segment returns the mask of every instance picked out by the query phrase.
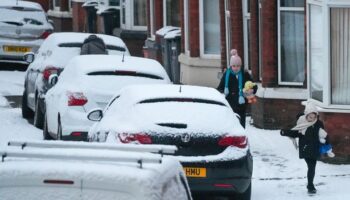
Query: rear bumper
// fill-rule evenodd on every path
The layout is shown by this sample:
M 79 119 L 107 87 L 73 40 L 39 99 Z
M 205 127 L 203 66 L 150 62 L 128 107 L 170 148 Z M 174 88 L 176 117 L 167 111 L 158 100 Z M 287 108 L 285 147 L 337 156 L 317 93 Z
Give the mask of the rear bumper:
M 33 39 L 29 40 L 17 39 L 6 38 L 0 37 L 0 61 L 3 62 L 11 62 L 22 63 L 26 63 L 23 59 L 23 57 L 24 53 L 20 52 L 8 52 L 4 51 L 4 46 L 14 46 L 27 47 L 31 48 L 31 52 L 35 52 L 37 51 L 44 40 L 42 39 Z
M 241 193 L 245 192 L 248 188 L 251 182 L 252 173 L 253 167 L 253 160 L 251 155 L 249 151 L 248 151 L 247 155 L 237 160 L 224 161 L 209 163 L 181 163 L 185 167 L 202 167 L 206 168 L 207 174 L 206 178 L 199 178 L 187 177 L 190 188 L 193 193 L 205 193 L 226 194 Z

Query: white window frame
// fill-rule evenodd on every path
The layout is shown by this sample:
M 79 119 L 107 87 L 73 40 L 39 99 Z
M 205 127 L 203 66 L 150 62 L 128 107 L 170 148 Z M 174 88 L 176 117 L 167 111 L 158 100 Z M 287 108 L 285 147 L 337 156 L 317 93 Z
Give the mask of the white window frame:
M 54 0 L 52 1 L 53 5 L 52 3 L 53 7 L 53 10 L 56 11 L 60 11 L 60 7 L 62 7 L 60 5 L 56 5 L 56 0 Z M 61 1 L 60 0 L 60 2 L 61 2 Z
M 229 4 L 230 0 L 226 0 L 224 1 L 225 13 L 225 19 L 226 41 L 226 56 L 227 66 L 226 66 L 227 68 L 230 64 L 231 53 L 230 52 L 232 48 L 232 43 L 231 39 L 232 35 L 232 28 L 230 12 Z
M 134 23 L 134 0 L 121 0 L 120 6 L 121 8 L 121 28 L 128 30 L 142 31 L 146 31 L 147 29 L 147 25 L 145 26 L 135 26 Z M 125 25 L 122 20 L 123 18 L 123 13 L 122 9 L 125 8 Z
M 344 7 L 350 8 L 350 1 L 334 0 L 331 1 L 327 0 L 307 0 L 306 11 L 307 20 L 307 24 L 311 23 L 310 22 L 310 5 L 320 6 L 322 9 L 322 17 L 324 22 L 323 31 L 323 41 L 325 41 L 322 48 L 323 49 L 322 54 L 323 59 L 322 62 L 325 63 L 325 83 L 323 86 L 323 102 L 311 98 L 311 82 L 310 73 L 311 69 L 310 62 L 311 62 L 310 55 L 310 43 L 309 45 L 310 31 L 307 27 L 307 57 L 308 91 L 311 100 L 321 107 L 328 109 L 328 111 L 332 111 L 331 109 L 336 112 L 343 109 L 350 110 L 350 105 L 342 105 L 332 104 L 331 101 L 332 94 L 331 93 L 331 53 L 330 48 L 331 50 L 330 31 L 330 12 L 331 8 Z
M 250 12 L 248 12 L 248 5 L 247 0 L 242 0 L 243 12 L 243 28 L 244 52 L 244 68 L 248 70 L 249 70 L 252 68 L 249 66 L 248 65 L 250 57 L 249 51 L 250 47 L 248 39 L 248 22 L 251 18 L 250 16 Z
M 163 0 L 163 26 L 173 26 L 175 25 L 167 24 L 167 0 Z
M 303 85 L 303 82 L 290 82 L 282 81 L 282 75 L 281 56 L 281 24 L 280 26 L 281 20 L 281 12 L 285 11 L 300 12 L 304 12 L 306 8 L 302 7 L 281 7 L 280 2 L 282 0 L 278 0 L 278 84 L 281 85 L 301 86 Z M 305 62 L 305 66 L 306 68 L 306 64 Z
M 150 8 L 149 6 L 150 14 L 149 12 L 150 16 L 150 31 L 151 39 L 155 40 L 155 24 L 154 19 L 155 21 L 154 17 L 155 11 L 154 7 L 155 3 L 154 1 L 156 0 L 149 0 L 149 4 Z
M 190 55 L 190 50 L 189 46 L 190 48 L 189 41 L 189 8 L 188 3 L 189 5 L 189 0 L 184 0 L 184 29 L 185 29 L 184 32 L 185 36 L 184 40 L 185 52 L 186 55 Z
M 203 17 L 204 12 L 203 5 L 204 7 L 203 1 L 205 0 L 200 0 L 199 3 L 199 19 L 200 37 L 200 56 L 201 58 L 214 59 L 220 59 L 221 57 L 221 53 L 217 54 L 205 54 L 204 51 L 204 28 L 203 23 L 204 25 L 204 15 Z M 219 3 L 219 1 L 216 2 Z

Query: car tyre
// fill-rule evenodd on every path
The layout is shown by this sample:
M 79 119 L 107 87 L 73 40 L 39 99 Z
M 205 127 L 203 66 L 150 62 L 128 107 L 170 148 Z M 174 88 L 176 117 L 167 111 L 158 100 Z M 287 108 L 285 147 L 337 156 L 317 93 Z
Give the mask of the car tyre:
M 26 119 L 33 118 L 34 114 L 34 113 L 28 106 L 27 101 L 27 97 L 26 90 L 24 90 L 22 97 L 22 102 L 21 106 L 22 110 L 22 117 Z
M 41 101 L 38 97 L 35 105 L 34 120 L 34 126 L 41 129 L 43 128 L 44 114 L 44 112 L 42 110 Z
M 248 188 L 247 188 L 245 192 L 241 193 L 239 193 L 235 194 L 233 198 L 231 199 L 236 200 L 250 200 L 251 198 L 251 190 L 252 184 L 251 182 Z
M 46 140 L 51 140 L 53 139 L 49 133 L 48 131 L 47 118 L 45 114 L 43 129 L 43 139 Z

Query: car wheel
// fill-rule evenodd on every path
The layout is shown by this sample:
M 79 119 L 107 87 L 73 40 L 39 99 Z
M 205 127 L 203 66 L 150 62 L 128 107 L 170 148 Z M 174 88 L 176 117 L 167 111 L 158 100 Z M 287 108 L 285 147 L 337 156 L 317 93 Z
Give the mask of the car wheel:
M 58 123 L 57 136 L 57 140 L 62 140 L 62 128 L 60 120 L 60 118 L 58 118 Z
M 47 118 L 45 114 L 43 129 L 43 139 L 46 140 L 51 140 L 53 139 L 49 133 L 48 130 Z
M 44 116 L 44 112 L 42 111 L 41 100 L 38 98 L 37 98 L 35 106 L 34 119 L 34 123 L 35 127 L 42 129 L 43 127 Z
M 250 182 L 250 184 L 246 191 L 242 193 L 238 193 L 234 195 L 233 199 L 236 200 L 250 200 L 251 198 L 251 188 L 252 184 Z
M 22 102 L 21 106 L 22 110 L 22 117 L 26 119 L 33 118 L 34 114 L 34 113 L 28 106 L 27 101 L 27 97 L 26 90 L 24 90 L 22 97 Z

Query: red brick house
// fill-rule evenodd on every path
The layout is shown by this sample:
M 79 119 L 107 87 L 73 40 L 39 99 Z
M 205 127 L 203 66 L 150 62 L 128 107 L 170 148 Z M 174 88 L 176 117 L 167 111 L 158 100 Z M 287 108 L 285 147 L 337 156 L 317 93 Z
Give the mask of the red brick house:
M 252 122 L 256 127 L 268 129 L 279 129 L 283 127 L 292 127 L 296 120 L 296 115 L 304 110 L 302 102 L 309 99 L 317 104 L 321 118 L 325 123 L 325 129 L 329 132 L 334 149 L 340 161 L 350 161 L 350 124 L 346 123 L 350 120 L 350 63 L 348 59 L 350 42 L 350 1 L 344 0 L 190 0 L 178 0 L 180 24 L 182 32 L 181 53 L 178 59 L 181 65 L 181 83 L 216 87 L 222 74 L 222 69 L 226 67 L 230 57 L 229 50 L 236 47 L 244 63 L 244 68 L 250 71 L 255 82 L 259 83 L 258 98 L 258 103 L 251 105 Z M 159 49 L 159 39 L 154 32 L 165 26 L 164 21 L 165 4 L 167 0 L 148 0 L 148 35 L 145 52 L 147 56 L 160 60 Z

